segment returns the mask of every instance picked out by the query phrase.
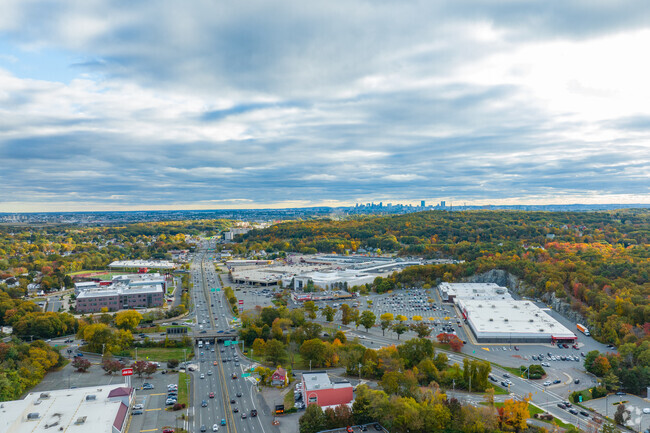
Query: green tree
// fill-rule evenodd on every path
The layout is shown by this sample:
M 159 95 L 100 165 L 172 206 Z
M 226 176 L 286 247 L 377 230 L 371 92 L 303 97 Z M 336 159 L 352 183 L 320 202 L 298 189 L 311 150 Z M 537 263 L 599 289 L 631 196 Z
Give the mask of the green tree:
M 397 334 L 398 338 L 399 341 L 401 334 L 405 333 L 408 329 L 408 326 L 403 323 L 399 322 L 395 324 L 394 324 L 391 329 Z
M 336 310 L 328 304 L 326 307 L 321 310 L 321 313 L 325 318 L 327 322 L 331 322 L 333 321 L 336 314 Z
M 305 361 L 311 361 L 316 366 L 321 366 L 325 359 L 325 355 L 327 350 L 326 346 L 321 339 L 315 338 L 316 339 L 307 340 L 302 344 L 300 348 L 300 352 L 302 356 Z
M 318 310 L 318 306 L 314 303 L 316 302 L 309 300 L 311 301 L 306 301 L 303 305 L 304 310 L 308 313 L 308 317 L 313 320 L 317 319 L 316 318 L 316 314 Z
M 417 334 L 419 338 L 424 338 L 430 335 L 432 331 L 429 327 L 429 326 L 424 323 L 420 322 L 413 324 L 409 328 Z
M 366 332 L 375 324 L 376 318 L 375 314 L 371 311 L 370 310 L 366 310 L 364 311 L 363 311 L 360 317 L 359 322 L 366 330 Z
M 300 433 L 317 433 L 325 428 L 325 416 L 321 408 L 316 404 L 309 404 L 306 409 L 304 414 L 300 417 L 299 422 L 299 429 Z
M 265 350 L 265 357 L 267 361 L 274 365 L 281 364 L 287 357 L 287 352 L 285 346 L 280 340 L 272 339 L 267 342 Z

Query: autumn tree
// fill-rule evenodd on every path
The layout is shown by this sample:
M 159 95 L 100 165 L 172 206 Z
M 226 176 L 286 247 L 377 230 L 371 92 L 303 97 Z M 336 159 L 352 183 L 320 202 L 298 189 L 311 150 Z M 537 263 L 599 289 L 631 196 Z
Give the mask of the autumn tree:
M 502 429 L 509 430 L 513 430 L 516 432 L 524 431 L 527 427 L 527 420 L 529 417 L 528 403 L 529 399 L 525 399 L 520 401 L 516 401 L 513 399 L 507 399 L 499 410 L 499 420 Z
M 118 328 L 131 331 L 135 329 L 142 320 L 143 318 L 141 313 L 135 310 L 127 310 L 116 313 L 114 320 L 115 324 Z
M 394 315 L 392 313 L 388 312 L 380 315 L 380 324 L 382 331 L 382 335 L 385 336 L 385 330 L 390 328 L 394 319 Z
M 77 357 L 73 360 L 72 365 L 77 371 L 81 372 L 85 372 L 89 369 L 91 365 L 90 361 L 84 358 L 80 357 Z

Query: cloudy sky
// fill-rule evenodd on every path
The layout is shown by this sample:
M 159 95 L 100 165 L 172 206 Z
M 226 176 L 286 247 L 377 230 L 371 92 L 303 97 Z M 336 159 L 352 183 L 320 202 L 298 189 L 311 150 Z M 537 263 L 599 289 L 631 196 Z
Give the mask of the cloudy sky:
M 0 13 L 0 211 L 277 207 L 351 204 L 370 201 L 414 203 L 420 200 L 475 204 L 538 203 L 650 203 L 650 1 L 601 0 L 543 1 L 501 0 L 465 1 L 345 0 L 245 1 L 199 0 L 177 1 L 73 1 L 1 0 Z

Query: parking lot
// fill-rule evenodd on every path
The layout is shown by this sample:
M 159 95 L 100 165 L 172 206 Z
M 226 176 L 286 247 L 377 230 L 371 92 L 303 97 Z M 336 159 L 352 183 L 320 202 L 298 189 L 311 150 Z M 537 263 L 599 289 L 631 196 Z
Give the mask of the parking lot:
M 611 394 L 605 397 L 588 401 L 582 404 L 612 419 L 620 403 L 624 403 L 631 416 L 630 420 L 626 425 L 636 431 L 645 431 L 650 428 L 650 401 L 644 399 L 630 394 L 620 395 Z M 645 408 L 648 413 L 644 413 Z

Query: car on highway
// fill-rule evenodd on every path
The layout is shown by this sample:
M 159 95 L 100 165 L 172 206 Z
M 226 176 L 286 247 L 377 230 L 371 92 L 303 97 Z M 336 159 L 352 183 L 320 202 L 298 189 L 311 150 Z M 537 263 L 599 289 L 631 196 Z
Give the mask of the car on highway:
M 162 433 L 173 433 L 176 431 L 172 428 L 163 428 L 162 431 Z
M 251 418 L 252 417 L 256 417 L 257 415 L 257 411 L 256 409 L 252 409 L 250 413 Z
M 367 426 L 363 425 L 359 425 L 358 427 L 361 431 L 365 431 L 369 430 L 367 428 Z
M 218 425 L 217 424 L 213 424 L 212 429 L 213 432 L 217 432 L 219 429 Z
M 383 429 L 380 424 L 377 423 L 375 424 L 374 425 L 375 430 L 380 431 L 384 430 Z
M 235 404 L 236 402 L 236 400 L 235 399 L 231 399 L 230 402 L 231 404 Z
M 553 384 L 558 384 L 562 383 L 560 379 L 555 379 L 553 382 Z
M 568 412 L 574 415 L 577 415 L 578 413 L 578 411 L 574 408 L 570 408 L 569 407 Z
M 201 425 L 200 430 L 202 432 L 206 432 L 207 430 L 207 429 L 205 425 Z
M 207 373 L 210 377 L 212 375 L 212 371 L 210 370 L 209 369 Z
M 346 428 L 346 432 L 349 433 L 353 433 L 354 431 L 352 427 L 351 426 L 347 426 Z
M 210 392 L 209 394 L 209 398 L 213 398 L 215 397 L 215 393 L 214 392 Z
M 206 400 L 202 400 L 201 405 L 203 407 L 207 407 L 208 405 L 208 404 Z
M 565 404 L 561 402 L 556 404 L 558 405 L 557 406 L 562 409 L 566 409 L 567 408 Z
M 247 417 L 246 413 L 244 412 L 242 412 L 241 415 L 241 419 L 246 419 Z
M 236 407 L 233 408 L 233 413 L 238 413 L 239 411 L 240 410 Z
M 550 381 L 546 381 L 542 384 L 545 386 L 550 386 L 551 384 L 551 382 Z
M 236 396 L 238 397 L 242 397 L 242 393 L 241 392 L 237 392 Z
M 222 418 L 220 422 L 221 425 L 224 426 L 226 425 L 226 421 L 225 418 Z
M 203 373 L 200 375 L 200 379 L 204 379 L 205 377 L 205 375 Z
M 232 374 L 232 379 L 237 379 L 237 374 L 235 373 Z
M 588 417 L 590 416 L 590 413 L 586 411 L 583 410 L 581 411 L 578 412 L 583 416 Z

